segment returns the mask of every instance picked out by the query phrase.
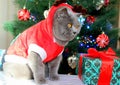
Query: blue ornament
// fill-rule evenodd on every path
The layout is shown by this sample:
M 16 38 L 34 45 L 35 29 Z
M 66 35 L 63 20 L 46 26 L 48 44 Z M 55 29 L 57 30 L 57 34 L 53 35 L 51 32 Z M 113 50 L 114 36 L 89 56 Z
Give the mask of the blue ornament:
M 108 21 L 107 20 L 106 27 L 106 28 L 110 30 L 111 29 L 113 28 L 112 24 Z

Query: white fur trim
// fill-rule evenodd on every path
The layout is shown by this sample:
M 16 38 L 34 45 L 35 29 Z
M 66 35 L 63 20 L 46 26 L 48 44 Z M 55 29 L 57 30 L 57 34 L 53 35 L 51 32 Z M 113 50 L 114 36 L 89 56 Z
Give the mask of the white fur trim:
M 18 63 L 23 64 L 27 64 L 28 63 L 27 59 L 21 56 L 13 55 L 5 55 L 5 61 L 7 62 Z
M 47 56 L 47 54 L 45 50 L 41 47 L 35 44 L 31 44 L 29 45 L 28 54 L 32 51 L 33 51 L 39 54 L 43 61 Z
M 62 55 L 62 54 L 64 50 L 64 48 L 59 55 L 58 56 Z

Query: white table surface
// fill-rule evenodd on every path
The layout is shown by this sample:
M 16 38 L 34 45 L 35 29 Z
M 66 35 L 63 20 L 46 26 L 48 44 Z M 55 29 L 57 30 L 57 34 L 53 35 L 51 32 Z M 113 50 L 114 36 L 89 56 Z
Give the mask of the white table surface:
M 80 79 L 79 79 L 77 75 L 60 75 L 60 80 L 56 81 L 51 81 L 47 79 L 48 83 L 49 84 L 41 84 L 44 85 L 84 85 Z M 3 73 L 4 72 L 0 71 L 0 85 L 35 85 L 34 80 L 18 80 L 11 78 L 6 77 Z

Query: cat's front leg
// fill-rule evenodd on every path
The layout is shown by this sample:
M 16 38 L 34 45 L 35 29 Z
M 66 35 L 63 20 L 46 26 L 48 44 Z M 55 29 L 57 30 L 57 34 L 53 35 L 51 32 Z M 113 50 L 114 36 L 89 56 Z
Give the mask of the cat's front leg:
M 35 52 L 30 52 L 30 54 L 28 56 L 28 61 L 29 63 L 28 64 L 30 68 L 32 71 L 34 79 L 36 84 L 39 85 L 46 83 L 45 76 L 45 66 L 43 62 L 42 61 L 41 57 Z
M 49 76 L 50 80 L 59 80 L 58 71 L 60 63 L 62 59 L 62 55 L 59 56 L 55 59 L 48 63 L 49 71 Z

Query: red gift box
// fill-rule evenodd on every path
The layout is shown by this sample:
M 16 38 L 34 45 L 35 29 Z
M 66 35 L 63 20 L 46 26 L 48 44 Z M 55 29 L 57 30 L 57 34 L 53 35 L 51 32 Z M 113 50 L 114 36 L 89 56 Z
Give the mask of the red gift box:
M 95 58 L 99 58 L 102 62 L 100 69 L 100 72 L 98 81 L 97 85 L 110 85 L 110 83 L 112 76 L 112 72 L 114 64 L 114 59 L 118 59 L 118 57 L 114 56 L 117 54 L 111 49 L 113 48 L 110 48 L 106 51 L 97 51 L 97 50 L 93 48 L 89 48 L 88 50 L 88 54 L 83 54 L 80 56 L 79 65 L 78 75 L 81 80 L 82 78 L 82 61 L 83 55 L 85 57 L 89 57 L 94 59 Z

